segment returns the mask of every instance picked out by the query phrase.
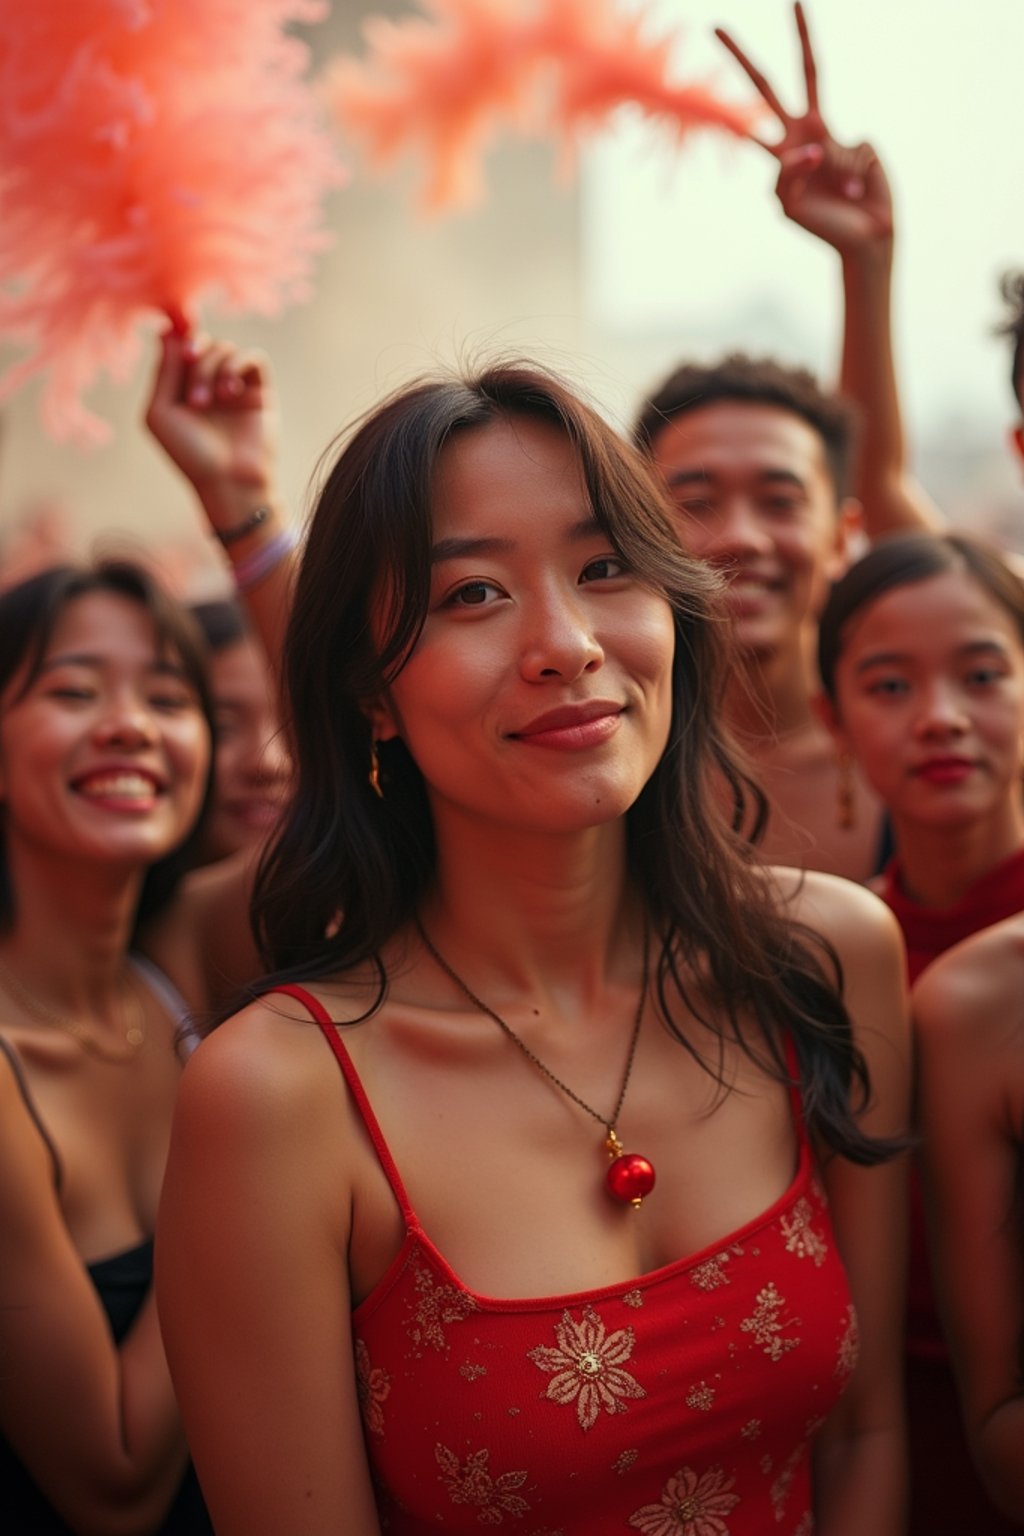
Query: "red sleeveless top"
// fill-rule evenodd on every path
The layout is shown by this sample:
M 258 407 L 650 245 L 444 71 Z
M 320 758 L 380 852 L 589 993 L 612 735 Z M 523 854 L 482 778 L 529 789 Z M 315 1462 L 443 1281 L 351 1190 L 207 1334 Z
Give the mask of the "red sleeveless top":
M 421 1227 L 344 1044 L 321 1004 L 301 987 L 284 987 L 313 1014 L 340 1065 L 404 1217 L 406 1240 L 388 1272 L 352 1315 L 358 1392 L 382 1529 L 396 1536 L 502 1528 L 521 1536 L 597 1536 L 617 1532 L 656 1536 L 810 1536 L 813 1530 L 810 1456 L 815 1434 L 841 1394 L 857 1358 L 856 1318 L 794 1089 L 793 1100 L 799 1147 L 798 1168 L 787 1192 L 765 1213 L 703 1251 L 621 1284 L 571 1295 L 511 1300 L 485 1297 L 463 1285 Z
M 911 1477 L 910 1536 L 1006 1536 L 1022 1528 L 996 1511 L 982 1485 L 968 1451 L 957 1388 L 946 1345 L 933 1284 L 924 1195 L 916 1168 L 911 1178 L 907 1329 L 907 1411 Z M 1024 848 L 1005 859 L 972 884 L 960 901 L 946 908 L 924 907 L 903 891 L 898 858 L 892 860 L 885 871 L 882 895 L 900 924 L 906 942 L 908 977 L 911 986 L 933 961 L 956 944 L 987 927 L 1024 910 Z

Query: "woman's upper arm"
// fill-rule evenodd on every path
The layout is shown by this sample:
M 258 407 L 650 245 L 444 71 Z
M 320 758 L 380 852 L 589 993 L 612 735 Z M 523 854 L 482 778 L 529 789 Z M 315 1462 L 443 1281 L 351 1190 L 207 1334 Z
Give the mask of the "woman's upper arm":
M 816 1511 L 822 1532 L 895 1533 L 905 1529 L 906 1455 L 902 1378 L 907 1238 L 907 1157 L 905 1153 L 871 1166 L 860 1166 L 838 1155 L 824 1155 L 822 1167 L 837 1245 L 842 1255 L 858 1323 L 859 1359 L 847 1390 L 819 1436 L 815 1459 Z M 870 1099 L 857 1112 L 862 1129 L 879 1138 L 906 1138 L 910 1127 L 912 1062 L 902 938 L 890 911 L 868 891 L 829 877 L 815 877 L 801 895 L 798 916 L 822 932 L 836 950 L 844 974 L 844 999 L 870 1081 Z
M 346 1169 L 345 1126 L 351 1115 L 341 1080 L 315 1025 L 283 1021 L 271 1008 L 261 1003 L 230 1020 L 199 1046 L 184 1073 L 158 1227 L 157 1280 L 162 1327 L 189 1443 L 219 1536 L 338 1536 L 378 1536 L 379 1531 L 364 1451 L 354 1369 L 346 1253 L 352 1196 Z
M 68 1232 L 55 1194 L 50 1154 L 23 1101 L 9 1063 L 0 1058 L 0 1359 L 0 1429 L 43 1493 L 76 1530 L 113 1533 L 150 1530 L 163 1515 L 184 1469 L 184 1448 L 170 1382 L 154 1320 L 142 1314 L 119 1352 L 94 1286 Z
M 1024 964 L 1014 956 L 1009 966 L 988 934 L 982 946 L 972 950 L 966 969 L 961 954 L 932 970 L 915 991 L 915 1015 L 919 1034 L 920 1088 L 924 1170 L 937 1290 L 960 1388 L 965 1421 L 984 1473 L 988 1471 L 997 1492 L 1007 1473 L 1000 1464 L 1008 1451 L 1016 1463 L 1017 1500 L 1024 1509 L 1024 1395 L 1021 1384 L 1021 1350 L 1024 1337 L 1024 1252 L 1021 1239 L 1020 1167 L 1024 1089 L 1024 1021 L 1021 1004 Z M 1014 1444 L 1004 1447 L 1001 1435 L 1011 1429 L 1005 1410 L 1014 1405 Z
M 908 1156 L 903 1154 L 866 1168 L 840 1157 L 828 1158 L 823 1168 L 838 1242 L 843 1254 L 861 1326 L 861 1358 L 849 1407 L 872 1412 L 872 1395 L 878 1389 L 880 1405 L 889 1402 L 892 1386 L 901 1374 L 907 1244 Z M 837 951 L 843 969 L 845 1001 L 869 1076 L 870 1099 L 857 1116 L 864 1131 L 881 1138 L 907 1138 L 911 1127 L 912 1049 L 902 936 L 890 911 L 868 892 L 848 886 L 840 894 L 844 900 L 826 930 Z

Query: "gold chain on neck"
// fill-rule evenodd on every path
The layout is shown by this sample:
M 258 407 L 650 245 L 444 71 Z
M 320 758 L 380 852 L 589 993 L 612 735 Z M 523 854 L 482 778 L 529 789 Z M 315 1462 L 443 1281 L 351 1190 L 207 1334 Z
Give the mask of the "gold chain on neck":
M 97 1059 L 112 1064 L 125 1064 L 134 1060 L 146 1038 L 144 1009 L 137 982 L 129 965 L 124 967 L 125 993 L 125 1019 L 123 1023 L 123 1033 L 126 1049 L 114 1051 L 105 1045 L 89 1030 L 76 1021 L 59 1013 L 38 997 L 16 976 L 4 962 L 0 960 L 0 983 L 13 999 L 42 1021 L 53 1025 L 72 1037 L 83 1050 Z

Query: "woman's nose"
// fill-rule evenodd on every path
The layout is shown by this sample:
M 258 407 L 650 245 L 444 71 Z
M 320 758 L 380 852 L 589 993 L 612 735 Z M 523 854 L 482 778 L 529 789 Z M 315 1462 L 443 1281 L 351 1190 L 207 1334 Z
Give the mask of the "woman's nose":
M 931 685 L 923 695 L 921 708 L 918 718 L 918 731 L 924 735 L 959 735 L 969 728 L 969 718 L 956 689 L 942 682 Z
M 143 700 L 128 696 L 112 697 L 97 723 L 95 733 L 99 741 L 129 749 L 151 745 L 156 739 L 157 729 L 152 711 Z
M 537 681 L 560 679 L 571 681 L 588 672 L 596 670 L 603 664 L 604 650 L 595 633 L 587 606 L 574 599 L 552 596 L 540 605 L 534 606 L 523 616 L 527 631 L 522 653 L 521 668 L 524 676 Z

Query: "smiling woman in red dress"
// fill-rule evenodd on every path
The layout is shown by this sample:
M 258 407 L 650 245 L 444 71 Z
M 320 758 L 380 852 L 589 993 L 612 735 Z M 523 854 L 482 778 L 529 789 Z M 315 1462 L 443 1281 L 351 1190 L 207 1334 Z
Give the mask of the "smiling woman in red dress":
M 285 657 L 297 771 L 295 799 L 262 873 L 256 916 L 272 976 L 265 993 L 203 1041 L 185 1073 L 160 1220 L 158 1290 L 169 1359 L 218 1536 L 370 1536 L 507 1527 L 525 1535 L 761 1536 L 767 1530 L 897 1536 L 904 1515 L 899 1341 L 905 1180 L 897 1150 L 907 1117 L 909 1068 L 898 932 L 871 894 L 825 875 L 795 882 L 765 869 L 717 811 L 724 776 L 742 813 L 747 786 L 724 745 L 716 712 L 725 662 L 717 577 L 680 552 L 654 475 L 585 404 L 540 370 L 507 364 L 470 379 L 430 380 L 394 396 L 361 425 L 325 480 L 298 583 Z

